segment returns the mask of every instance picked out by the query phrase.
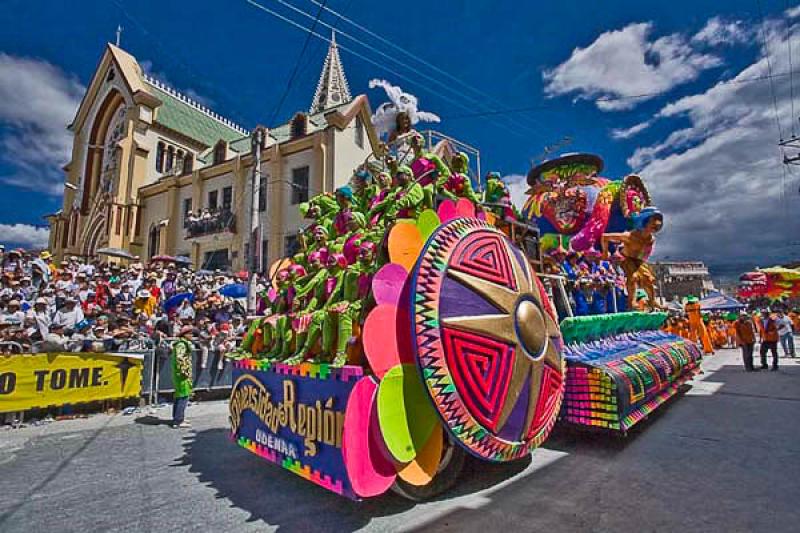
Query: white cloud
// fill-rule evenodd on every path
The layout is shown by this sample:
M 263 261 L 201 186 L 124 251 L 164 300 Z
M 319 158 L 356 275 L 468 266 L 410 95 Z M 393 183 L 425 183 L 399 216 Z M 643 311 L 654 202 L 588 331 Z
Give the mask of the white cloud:
M 0 123 L 3 127 L 0 137 L 0 156 L 17 169 L 14 174 L 0 177 L 0 182 L 56 195 L 62 193 L 63 173 L 60 167 L 70 159 L 72 136 L 66 129 L 73 117 L 84 91 L 80 83 L 51 64 L 41 60 L 20 57 L 0 53 Z
M 696 34 L 692 38 L 693 43 L 705 44 L 710 46 L 731 45 L 746 42 L 751 36 L 751 32 L 748 31 L 742 21 L 727 21 L 721 17 L 717 16 L 708 20 L 705 26 Z
M 787 9 L 784 13 L 786 17 L 791 19 L 795 18 L 800 17 L 800 5 Z
M 610 134 L 613 139 L 628 139 L 636 135 L 642 131 L 646 129 L 652 124 L 652 120 L 648 120 L 634 125 L 628 128 L 616 128 L 611 130 Z
M 526 191 L 530 188 L 527 183 L 527 177 L 524 175 L 512 174 L 503 177 L 502 180 L 508 188 L 511 196 L 512 202 L 518 209 L 522 209 L 527 199 Z
M 657 116 L 664 120 L 678 117 L 690 126 L 674 131 L 663 141 L 636 150 L 628 161 L 646 180 L 656 202 L 666 214 L 666 225 L 657 249 L 658 257 L 699 258 L 715 266 L 756 264 L 765 265 L 789 260 L 793 249 L 789 245 L 800 233 L 798 178 L 790 174 L 785 184 L 770 84 L 763 80 L 738 83 L 719 83 L 702 93 L 682 98 L 664 107 Z M 733 80 L 740 81 L 767 73 L 766 56 L 770 56 L 773 72 L 788 72 L 788 58 L 785 26 L 773 19 L 765 24 L 769 49 L 762 49 L 758 60 L 740 72 Z M 789 78 L 774 78 L 778 115 L 783 120 L 784 136 L 792 118 Z M 794 40 L 793 53 L 800 53 L 800 43 Z
M 574 94 L 583 99 L 594 99 L 598 108 L 605 111 L 630 109 L 642 102 L 655 96 L 651 93 L 665 92 L 676 86 L 696 79 L 702 71 L 722 65 L 722 61 L 716 56 L 694 50 L 684 35 L 676 33 L 654 39 L 650 38 L 653 28 L 651 23 L 633 23 L 619 30 L 605 32 L 586 48 L 576 48 L 568 60 L 553 69 L 544 71 L 545 91 L 548 96 Z
M 28 248 L 46 248 L 48 245 L 49 233 L 49 229 L 25 224 L 0 224 L 0 242 L 12 245 L 22 246 Z

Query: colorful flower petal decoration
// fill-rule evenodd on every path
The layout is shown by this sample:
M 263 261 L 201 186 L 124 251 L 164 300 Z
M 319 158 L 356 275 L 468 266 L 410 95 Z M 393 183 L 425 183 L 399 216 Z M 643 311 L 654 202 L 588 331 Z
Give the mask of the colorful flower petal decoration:
M 525 257 L 496 229 L 481 219 L 473 203 L 442 201 L 437 212 L 424 211 L 415 221 L 401 221 L 392 228 L 388 240 L 389 262 L 374 277 L 372 291 L 377 304 L 368 315 L 363 328 L 364 353 L 375 376 L 368 377 L 347 407 L 344 440 L 348 472 L 360 496 L 388 488 L 389 479 L 398 478 L 412 485 L 423 486 L 434 480 L 448 437 L 476 456 L 493 461 L 509 461 L 526 455 L 546 438 L 558 414 L 564 391 L 564 364 L 561 354 L 562 342 L 554 312 Z M 371 438 L 348 435 L 368 428 Z M 359 452 L 369 459 L 366 466 L 356 464 Z M 389 463 L 394 469 L 395 478 L 385 472 Z M 382 450 L 384 462 L 374 454 L 375 449 Z M 367 415 L 376 421 L 367 425 Z M 350 415 L 351 408 L 362 413 Z

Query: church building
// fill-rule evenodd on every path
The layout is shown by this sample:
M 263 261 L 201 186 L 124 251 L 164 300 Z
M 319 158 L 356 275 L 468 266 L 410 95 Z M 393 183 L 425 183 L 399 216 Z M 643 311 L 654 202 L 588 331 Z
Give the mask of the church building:
M 59 260 L 66 256 L 93 258 L 104 248 L 119 249 L 145 261 L 159 255 L 188 256 L 196 269 L 245 269 L 247 264 L 254 157 L 250 132 L 143 72 L 137 60 L 121 48 L 108 44 L 70 127 L 74 137 L 71 161 L 64 166 L 66 176 L 62 211 L 50 216 L 50 248 Z M 261 243 L 264 265 L 294 252 L 302 225 L 297 206 L 319 192 L 330 192 L 349 182 L 354 170 L 370 155 L 379 142 L 371 123 L 371 111 L 366 95 L 351 96 L 335 40 L 331 43 L 309 112 L 297 112 L 288 123 L 269 128 L 261 159 L 260 201 L 258 206 L 263 239 Z

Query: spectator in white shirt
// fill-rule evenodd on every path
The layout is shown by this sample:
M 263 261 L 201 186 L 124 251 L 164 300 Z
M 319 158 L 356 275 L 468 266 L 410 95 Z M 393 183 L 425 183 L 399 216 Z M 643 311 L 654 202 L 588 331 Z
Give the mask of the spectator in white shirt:
M 65 328 L 72 329 L 76 324 L 84 319 L 84 315 L 82 309 L 76 305 L 76 299 L 71 296 L 67 296 L 65 300 L 64 305 L 61 309 L 57 311 L 53 319 L 53 323 L 64 327 Z
M 785 357 L 795 358 L 795 349 L 793 335 L 793 325 L 791 319 L 780 310 L 776 322 L 781 345 L 782 345 Z

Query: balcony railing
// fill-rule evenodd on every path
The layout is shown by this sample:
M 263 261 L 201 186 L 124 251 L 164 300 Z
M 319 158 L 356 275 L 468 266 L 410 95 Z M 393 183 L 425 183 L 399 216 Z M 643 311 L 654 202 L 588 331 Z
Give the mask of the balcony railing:
M 236 233 L 236 217 L 234 213 L 229 210 L 224 209 L 212 212 L 206 212 L 198 216 L 188 216 L 185 221 L 187 238 L 193 238 L 225 232 Z

